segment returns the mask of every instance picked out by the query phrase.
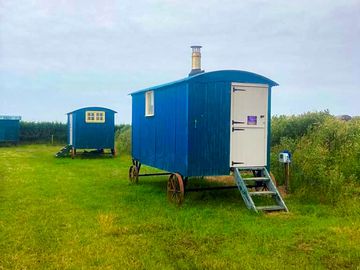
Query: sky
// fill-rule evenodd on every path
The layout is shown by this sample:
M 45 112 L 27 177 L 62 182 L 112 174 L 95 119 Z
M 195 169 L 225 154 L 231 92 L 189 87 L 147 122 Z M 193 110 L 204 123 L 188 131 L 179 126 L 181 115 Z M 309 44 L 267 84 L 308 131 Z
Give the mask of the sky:
M 295 1 L 281 0 L 263 1 L 167 0 L 140 1 L 120 0 L 0 0 L 0 114 L 11 115 L 21 115 L 24 121 L 55 121 L 66 122 L 66 112 L 92 105 L 108 107 L 117 111 L 117 123 L 131 123 L 131 92 L 136 90 L 186 77 L 191 69 L 191 45 L 202 45 L 202 69 L 209 71 L 227 69 L 247 70 L 263 75 L 279 83 L 273 91 L 272 102 L 272 114 L 297 114 L 328 109 L 332 114 L 360 115 L 360 0 L 311 0 Z

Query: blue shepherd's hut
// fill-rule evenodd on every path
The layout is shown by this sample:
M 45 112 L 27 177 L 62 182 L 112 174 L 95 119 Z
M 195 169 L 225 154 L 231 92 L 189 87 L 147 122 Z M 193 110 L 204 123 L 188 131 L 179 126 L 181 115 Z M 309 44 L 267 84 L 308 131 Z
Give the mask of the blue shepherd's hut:
M 255 210 L 287 210 L 269 174 L 270 150 L 271 90 L 278 84 L 272 80 L 255 73 L 238 70 L 224 70 L 208 72 L 202 71 L 200 67 L 200 46 L 193 46 L 192 58 L 193 62 L 191 73 L 186 78 L 161 85 L 149 87 L 132 93 L 132 152 L 133 164 L 129 170 L 129 177 L 132 182 L 137 182 L 139 176 L 155 175 L 153 174 L 139 174 L 142 163 L 169 172 L 160 174 L 170 174 L 168 182 L 168 195 L 170 200 L 179 203 L 183 201 L 185 191 L 195 191 L 191 189 L 186 189 L 186 184 L 189 177 L 200 176 L 210 176 L 234 174 L 236 185 L 218 188 L 238 188 L 248 208 Z M 258 207 L 254 204 L 252 197 L 263 195 L 272 196 L 274 200 L 274 205 Z M 254 175 L 250 178 L 245 180 L 243 172 L 250 172 Z M 257 190 L 252 192 L 248 189 L 254 186 Z
M 19 135 L 20 125 L 19 121 L 21 120 L 21 116 L 14 116 L 0 115 L 0 143 L 18 143 L 19 141 Z
M 112 154 L 115 155 L 115 124 L 114 117 L 116 112 L 110 109 L 99 107 L 86 107 L 67 113 L 68 137 L 68 145 L 59 151 L 56 156 L 61 156 L 70 150 L 73 157 L 78 149 L 93 149 L 100 153 L 103 153 L 105 149 L 110 149 Z

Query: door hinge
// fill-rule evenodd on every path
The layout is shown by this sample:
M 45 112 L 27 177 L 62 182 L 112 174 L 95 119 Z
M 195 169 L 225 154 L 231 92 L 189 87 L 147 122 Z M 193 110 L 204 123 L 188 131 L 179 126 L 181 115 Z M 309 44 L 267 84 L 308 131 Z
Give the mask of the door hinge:
M 241 121 L 236 121 L 232 120 L 232 125 L 237 124 L 245 124 L 245 122 Z
M 234 86 L 233 91 L 233 92 L 240 91 L 248 91 L 246 89 L 236 88 Z
M 237 131 L 243 131 L 246 129 L 242 128 L 238 128 L 232 127 L 232 132 Z
M 231 161 L 232 165 L 240 165 L 245 163 L 243 162 L 236 162 L 232 161 L 232 163 Z

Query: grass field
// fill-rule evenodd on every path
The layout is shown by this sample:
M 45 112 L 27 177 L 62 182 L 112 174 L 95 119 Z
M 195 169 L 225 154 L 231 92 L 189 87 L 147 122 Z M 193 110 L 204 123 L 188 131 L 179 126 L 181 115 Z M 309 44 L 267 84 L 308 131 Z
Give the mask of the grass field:
M 184 205 L 180 208 L 168 203 L 165 194 L 167 176 L 142 178 L 138 185 L 129 185 L 127 178 L 130 157 L 91 159 L 54 159 L 53 154 L 60 148 L 41 145 L 0 148 L 0 269 L 300 269 L 360 269 L 360 206 L 359 197 L 338 206 L 315 205 L 299 201 L 289 196 L 286 201 L 291 213 L 253 214 L 246 209 L 238 191 L 234 190 L 191 193 L 187 195 Z M 152 171 L 148 167 L 143 170 Z

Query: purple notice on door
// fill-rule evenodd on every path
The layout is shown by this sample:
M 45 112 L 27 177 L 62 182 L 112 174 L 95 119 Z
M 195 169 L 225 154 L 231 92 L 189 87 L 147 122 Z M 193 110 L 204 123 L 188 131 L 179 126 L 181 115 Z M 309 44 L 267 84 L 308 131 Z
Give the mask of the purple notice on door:
M 247 125 L 257 125 L 257 116 L 247 116 Z

